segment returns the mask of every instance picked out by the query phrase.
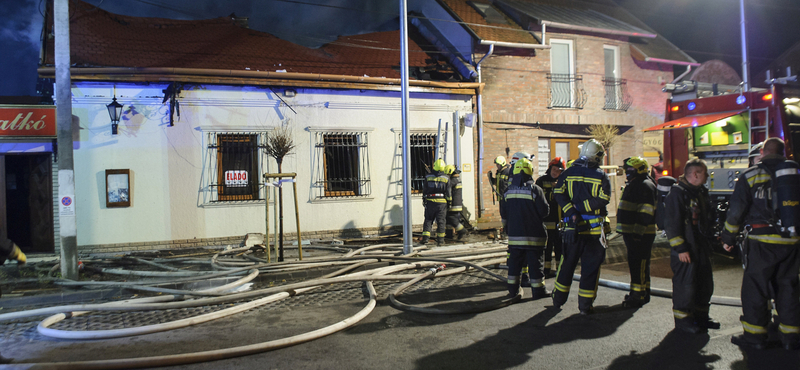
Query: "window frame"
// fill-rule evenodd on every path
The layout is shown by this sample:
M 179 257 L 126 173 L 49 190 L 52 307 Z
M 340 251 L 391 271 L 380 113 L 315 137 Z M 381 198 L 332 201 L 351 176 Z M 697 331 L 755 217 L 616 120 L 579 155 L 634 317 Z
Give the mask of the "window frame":
M 248 131 L 224 130 L 206 131 L 207 145 L 207 156 L 206 165 L 208 179 L 204 188 L 208 189 L 203 204 L 210 205 L 214 204 L 221 205 L 260 203 L 265 200 L 262 177 L 264 173 L 268 173 L 269 159 L 266 153 L 265 146 L 271 130 Z M 248 179 L 250 191 L 246 194 L 226 194 L 225 176 L 226 168 L 223 162 L 225 154 L 224 143 L 237 136 L 246 137 L 250 140 L 255 139 L 252 145 L 245 150 L 250 151 L 251 163 L 248 170 Z
M 318 129 L 309 128 L 313 135 L 314 149 L 312 161 L 315 165 L 312 182 L 314 190 L 313 198 L 318 199 L 334 200 L 341 199 L 366 198 L 372 195 L 371 172 L 369 162 L 369 133 L 373 130 L 369 128 L 344 129 L 346 128 Z M 353 148 L 340 150 L 338 155 L 346 155 L 348 150 L 354 150 L 356 155 L 351 161 L 352 167 L 357 173 L 355 178 L 351 180 L 341 180 L 337 178 L 331 179 L 331 169 L 328 165 L 330 155 L 338 153 L 328 151 L 341 147 L 325 143 L 326 137 L 333 136 L 351 136 L 355 137 L 351 144 L 347 143 L 343 147 L 355 146 Z M 332 189 L 331 181 L 350 181 L 354 183 L 354 189 L 348 190 Z
M 550 41 L 551 48 L 550 59 L 550 67 L 551 75 L 556 75 L 561 74 L 554 71 L 553 69 L 554 65 L 553 61 L 552 44 L 563 44 L 567 46 L 568 56 L 568 67 L 570 79 L 569 86 L 570 95 L 569 96 L 569 106 L 555 106 L 552 108 L 561 108 L 566 109 L 577 108 L 575 103 L 576 101 L 576 83 L 571 79 L 577 77 L 575 71 L 574 41 L 569 39 L 555 39 L 551 38 Z M 553 83 L 551 83 L 551 97 L 553 94 Z

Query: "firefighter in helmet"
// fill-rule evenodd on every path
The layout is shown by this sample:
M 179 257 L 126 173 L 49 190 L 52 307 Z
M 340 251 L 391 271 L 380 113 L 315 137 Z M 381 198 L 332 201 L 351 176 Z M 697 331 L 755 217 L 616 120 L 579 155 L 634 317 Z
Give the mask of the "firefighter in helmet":
M 421 243 L 426 244 L 430 238 L 433 222 L 436 221 L 437 225 L 436 241 L 438 245 L 443 245 L 446 228 L 446 216 L 448 205 L 447 200 L 449 187 L 448 189 L 449 176 L 444 173 L 446 165 L 442 159 L 437 159 L 433 165 L 433 171 L 425 176 L 425 186 L 423 192 L 423 201 L 425 209 L 422 238 Z
M 462 185 L 460 179 L 460 175 L 461 171 L 455 169 L 455 165 L 447 165 L 445 168 L 444 173 L 450 177 L 448 184 L 449 189 L 448 194 L 449 198 L 448 200 L 447 225 L 454 227 L 454 235 L 459 241 L 466 235 L 467 231 L 465 227 L 461 223 L 461 215 L 463 208 Z
M 623 305 L 629 307 L 640 307 L 649 302 L 650 298 L 650 264 L 652 245 L 655 238 L 655 222 L 656 186 L 648 175 L 648 162 L 641 157 L 629 157 L 624 160 L 623 165 L 626 177 L 626 185 L 618 206 L 616 231 L 622 235 L 627 249 L 627 258 L 631 277 L 630 292 L 625 297 Z
M 740 347 L 766 349 L 768 328 L 772 316 L 768 307 L 769 292 L 774 288 L 775 306 L 778 315 L 776 319 L 784 348 L 788 350 L 800 350 L 800 280 L 797 273 L 800 268 L 800 237 L 797 232 L 800 219 L 800 194 L 796 191 L 800 183 L 800 166 L 795 162 L 784 158 L 785 144 L 780 138 L 769 138 L 763 144 L 761 162 L 748 169 L 739 176 L 732 195 L 725 225 L 721 236 L 726 250 L 731 251 L 740 230 L 746 228 L 746 237 L 743 243 L 743 260 L 745 264 L 741 298 L 743 315 L 741 321 L 745 334 L 730 338 L 732 342 Z
M 562 260 L 556 278 L 555 289 L 552 296 L 554 306 L 559 309 L 567 300 L 570 291 L 573 274 L 579 260 L 581 261 L 581 277 L 579 285 L 579 309 L 582 314 L 587 315 L 593 312 L 593 302 L 596 297 L 600 268 L 605 256 L 606 239 L 603 230 L 604 219 L 607 214 L 607 205 L 610 200 L 611 189 L 608 177 L 599 167 L 605 153 L 603 146 L 597 140 L 591 139 L 582 145 L 578 159 L 560 175 L 553 194 L 564 215 L 563 246 Z
M 559 224 L 561 213 L 557 203 L 554 197 L 553 190 L 561 173 L 566 168 L 566 163 L 562 157 L 555 157 L 550 162 L 544 175 L 539 177 L 536 181 L 536 185 L 543 189 L 545 198 L 550 206 L 550 214 L 543 220 L 548 234 L 547 245 L 544 252 L 544 272 L 546 277 L 554 277 L 557 266 L 561 258 L 562 252 L 562 241 L 559 232 Z M 554 261 L 556 266 L 551 267 L 552 261 Z M 553 252 L 555 252 L 555 259 L 553 260 Z
M 531 267 L 531 278 L 530 283 L 533 299 L 539 299 L 551 296 L 544 286 L 543 252 L 547 242 L 547 232 L 542 221 L 548 215 L 550 210 L 542 189 L 534 183 L 531 177 L 533 170 L 530 160 L 526 158 L 520 158 L 515 164 L 511 183 L 505 194 L 507 211 L 508 253 L 508 287 L 510 295 L 516 295 L 519 291 L 521 281 L 520 276 L 524 265 Z
M 511 167 L 507 162 L 505 157 L 499 156 L 495 158 L 494 162 L 496 166 L 496 176 L 493 176 L 491 170 L 488 172 L 488 176 L 492 184 L 498 200 L 499 210 L 503 227 L 505 226 L 505 201 L 503 197 L 508 185 L 508 181 L 510 177 Z

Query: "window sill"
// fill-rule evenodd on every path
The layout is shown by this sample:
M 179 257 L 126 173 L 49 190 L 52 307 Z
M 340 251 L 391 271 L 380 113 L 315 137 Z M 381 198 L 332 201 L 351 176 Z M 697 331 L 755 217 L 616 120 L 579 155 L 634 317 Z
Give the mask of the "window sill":
M 310 201 L 310 203 L 314 204 L 333 203 L 340 203 L 363 202 L 371 202 L 376 198 L 368 196 L 369 197 L 333 197 L 317 198 Z
M 262 198 L 262 200 L 242 201 L 221 201 L 201 204 L 201 208 L 219 208 L 242 207 L 254 207 L 258 206 L 263 208 L 265 202 Z

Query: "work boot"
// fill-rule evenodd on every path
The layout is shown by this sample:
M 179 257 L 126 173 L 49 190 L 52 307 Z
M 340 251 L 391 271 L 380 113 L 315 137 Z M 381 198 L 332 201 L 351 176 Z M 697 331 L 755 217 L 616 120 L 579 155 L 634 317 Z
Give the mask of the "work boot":
M 622 303 L 622 306 L 628 308 L 639 308 L 643 306 L 646 302 L 642 299 L 638 297 L 636 297 L 631 294 L 629 295 L 625 295 L 624 299 Z
M 719 322 L 712 319 L 706 316 L 707 317 L 698 317 L 695 322 L 695 324 L 701 328 L 709 329 L 713 329 L 715 330 L 720 329 L 721 326 Z
M 695 323 L 693 317 L 686 317 L 688 318 L 681 319 L 675 318 L 675 328 L 686 333 L 693 334 L 697 334 L 705 331 Z
M 429 237 L 427 236 L 423 236 L 421 240 L 420 239 L 420 244 L 424 245 L 428 243 L 429 239 Z
M 436 241 L 437 246 L 442 246 L 444 243 L 444 238 L 442 237 L 438 237 L 437 236 Z
M 748 349 L 763 350 L 767 348 L 767 341 L 759 341 L 748 339 L 746 335 L 743 334 L 738 336 L 732 336 L 730 342 L 738 346 L 742 349 Z
M 536 288 L 532 288 L 532 300 L 536 300 L 549 297 L 551 296 L 551 292 L 549 291 L 544 287 L 538 287 Z
M 591 306 L 585 309 L 580 309 L 580 315 L 585 316 L 586 316 L 590 315 L 594 313 L 594 308 Z
M 516 284 L 507 284 L 508 293 L 508 297 L 513 297 L 520 293 L 519 286 Z
M 466 236 L 468 232 L 467 231 L 466 229 L 461 229 L 463 230 L 458 231 L 456 240 L 462 240 L 464 236 Z

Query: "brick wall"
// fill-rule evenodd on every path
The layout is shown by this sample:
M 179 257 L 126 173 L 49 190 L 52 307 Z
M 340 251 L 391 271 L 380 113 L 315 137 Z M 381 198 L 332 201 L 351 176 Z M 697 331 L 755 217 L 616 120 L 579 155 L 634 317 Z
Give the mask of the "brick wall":
M 634 127 L 621 135 L 609 152 L 610 164 L 620 165 L 623 158 L 636 155 L 643 155 L 643 129 L 663 122 L 665 105 L 668 94 L 661 91 L 663 84 L 673 79 L 672 65 L 640 62 L 632 58 L 626 37 L 601 37 L 583 34 L 559 33 L 548 32 L 547 39 L 572 40 L 576 74 L 583 76 L 583 85 L 587 98 L 583 109 L 548 109 L 548 85 L 547 75 L 550 71 L 550 50 L 537 50 L 535 56 L 492 55 L 482 63 L 482 81 L 486 84 L 483 94 L 484 134 L 484 172 L 495 169 L 493 161 L 497 155 L 509 156 L 518 151 L 538 153 L 538 138 L 589 138 L 589 135 L 572 135 L 529 127 L 537 122 L 544 124 L 603 124 Z M 603 109 L 605 101 L 604 74 L 604 45 L 618 46 L 620 55 L 620 77 L 627 80 L 627 92 L 633 103 L 627 111 L 608 111 Z M 492 191 L 488 180 L 484 180 L 480 191 L 483 195 L 485 212 L 481 215 L 480 222 L 500 221 L 497 206 L 492 206 Z M 476 55 L 476 61 L 484 55 Z

